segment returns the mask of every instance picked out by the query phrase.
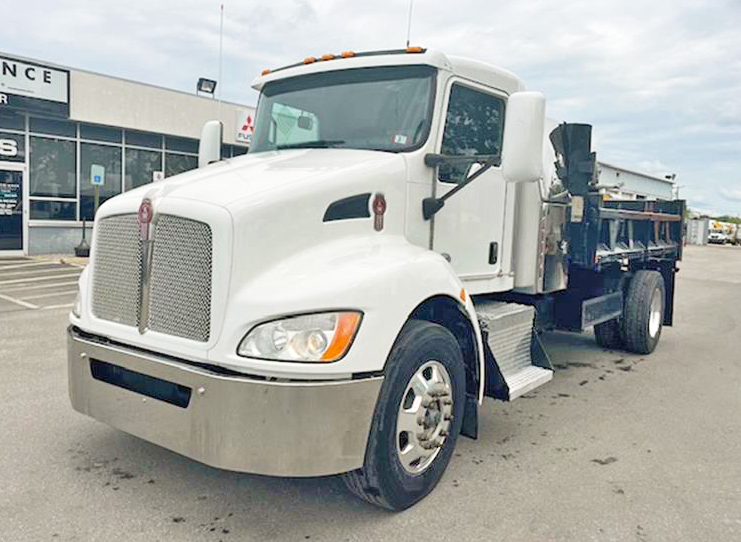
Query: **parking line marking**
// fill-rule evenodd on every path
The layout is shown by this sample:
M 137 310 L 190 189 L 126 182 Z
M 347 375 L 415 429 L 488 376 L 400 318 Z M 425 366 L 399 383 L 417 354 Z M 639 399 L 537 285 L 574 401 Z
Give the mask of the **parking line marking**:
M 44 262 L 36 262 L 24 263 L 9 265 L 0 266 L 0 271 L 11 269 L 22 268 L 45 265 L 54 264 L 59 264 L 59 262 L 49 261 Z
M 38 309 L 38 306 L 31 303 L 21 300 L 2 294 L 0 294 L 0 298 L 9 302 L 31 309 Z
M 70 281 L 72 282 L 67 282 L 47 284 L 40 285 L 26 286 L 17 286 L 5 289 L 5 291 L 12 291 L 14 292 L 22 290 L 33 290 L 40 289 L 57 287 L 62 286 L 76 285 L 79 283 L 76 281 Z
M 73 307 L 74 303 L 68 303 L 66 304 L 52 305 L 40 307 L 43 310 L 55 309 L 62 308 L 69 308 Z
M 68 268 L 60 264 L 52 264 L 57 266 L 57 267 L 46 269 L 27 269 L 15 271 L 8 272 L 4 272 L 0 271 L 0 277 L 6 277 L 14 275 L 26 275 L 32 273 L 57 272 L 72 272 L 77 270 Z
M 76 294 L 78 290 L 68 290 L 61 292 L 53 292 L 41 294 L 37 294 L 30 296 L 21 296 L 25 300 L 38 299 L 40 298 L 60 296 L 63 295 Z
M 32 282 L 44 280 L 48 280 L 60 278 L 70 278 L 74 276 L 79 277 L 80 273 L 74 271 L 74 274 L 56 275 L 50 276 L 36 277 L 24 279 L 15 279 L 0 281 L 0 285 L 7 284 L 15 284 L 27 282 Z

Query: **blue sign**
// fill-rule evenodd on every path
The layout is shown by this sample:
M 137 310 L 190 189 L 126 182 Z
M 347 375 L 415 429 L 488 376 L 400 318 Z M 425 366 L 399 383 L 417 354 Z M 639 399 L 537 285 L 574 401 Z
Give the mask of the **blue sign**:
M 105 170 L 104 166 L 93 164 L 91 167 L 91 174 L 90 179 L 91 185 L 96 186 L 103 186 L 105 181 Z

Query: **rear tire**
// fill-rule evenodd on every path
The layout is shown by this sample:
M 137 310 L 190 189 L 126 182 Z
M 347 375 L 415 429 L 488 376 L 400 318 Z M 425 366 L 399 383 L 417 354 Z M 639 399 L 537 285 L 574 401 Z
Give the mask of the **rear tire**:
M 439 325 L 424 321 L 410 320 L 403 327 L 386 363 L 384 380 L 375 409 L 363 467 L 343 475 L 344 482 L 351 492 L 370 503 L 395 511 L 406 509 L 425 497 L 438 483 L 452 455 L 463 419 L 465 402 L 465 372 L 462 353 L 456 340 L 450 331 Z M 423 413 L 411 419 L 411 431 L 403 431 L 408 425 L 401 417 L 412 411 Z M 429 382 L 439 382 L 425 391 L 425 380 L 431 368 L 440 378 L 429 377 Z M 427 458 L 409 462 L 410 455 L 403 454 L 402 448 Z M 424 425 L 414 425 L 417 419 L 424 419 Z M 433 442 L 438 443 L 433 450 L 426 448 Z
M 619 317 L 596 325 L 594 327 L 595 339 L 598 345 L 609 350 L 620 350 L 626 346 L 621 334 L 621 325 Z
M 639 270 L 634 276 L 629 285 L 625 300 L 622 323 L 622 335 L 627 350 L 639 354 L 650 354 L 655 348 L 659 341 L 663 325 L 665 302 L 665 289 L 663 277 L 659 272 L 650 270 Z

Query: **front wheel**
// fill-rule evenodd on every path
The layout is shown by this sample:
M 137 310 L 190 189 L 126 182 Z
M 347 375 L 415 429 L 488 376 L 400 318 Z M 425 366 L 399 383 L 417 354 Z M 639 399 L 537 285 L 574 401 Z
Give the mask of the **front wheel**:
M 361 499 L 391 510 L 403 510 L 413 505 L 429 493 L 439 481 L 450 459 L 461 427 L 465 400 L 465 373 L 461 351 L 455 337 L 441 325 L 411 319 L 403 328 L 386 363 L 385 379 L 380 392 L 373 419 L 363 468 L 342 475 L 347 487 Z

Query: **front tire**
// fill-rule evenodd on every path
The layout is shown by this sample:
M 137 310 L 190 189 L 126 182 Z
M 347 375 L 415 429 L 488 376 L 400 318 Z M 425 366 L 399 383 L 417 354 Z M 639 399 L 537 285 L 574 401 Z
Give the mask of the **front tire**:
M 363 468 L 342 475 L 350 492 L 371 503 L 395 511 L 406 509 L 425 497 L 437 484 L 449 462 L 461 427 L 465 402 L 465 372 L 462 353 L 456 340 L 450 331 L 439 325 L 424 321 L 410 320 L 403 327 L 386 363 L 385 376 L 376 407 L 370 433 Z
M 627 350 L 639 354 L 650 354 L 656 347 L 659 341 L 663 326 L 665 302 L 665 289 L 663 277 L 659 272 L 651 270 L 639 270 L 634 276 L 629 285 L 624 307 L 622 326 L 622 335 Z

